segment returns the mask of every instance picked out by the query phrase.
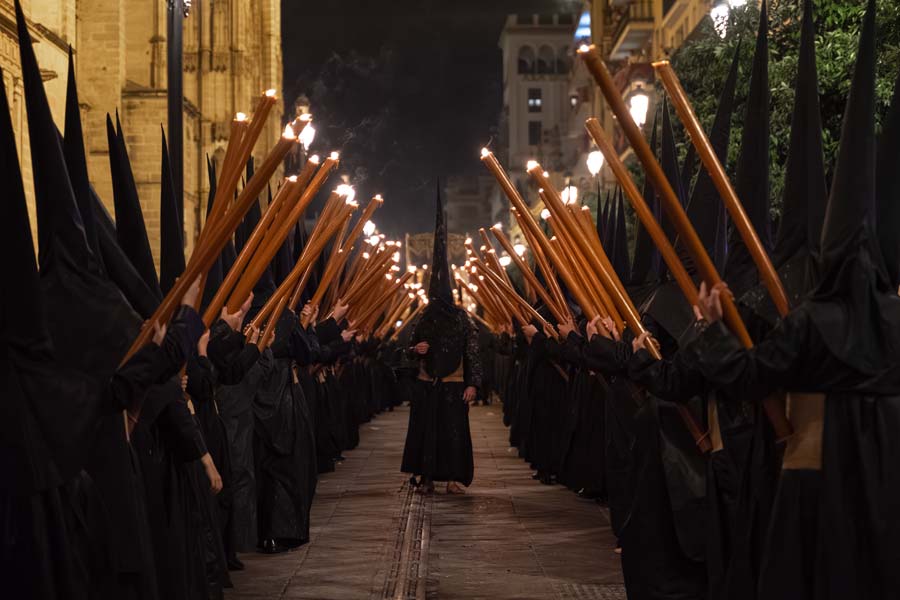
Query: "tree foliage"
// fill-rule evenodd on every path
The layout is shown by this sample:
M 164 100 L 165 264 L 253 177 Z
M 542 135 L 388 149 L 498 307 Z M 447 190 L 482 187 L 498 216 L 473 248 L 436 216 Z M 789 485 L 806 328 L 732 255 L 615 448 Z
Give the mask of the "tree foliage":
M 745 6 L 731 11 L 726 34 L 720 39 L 710 18 L 704 19 L 692 36 L 672 57 L 672 63 L 705 129 L 711 127 L 721 88 L 734 53 L 740 44 L 740 67 L 727 168 L 733 180 L 739 150 L 759 9 L 756 2 L 748 2 Z M 844 108 L 852 78 L 860 29 L 866 5 L 865 0 L 814 0 L 814 18 L 816 29 L 816 50 L 826 167 L 830 171 L 837 150 Z M 803 0 L 769 0 L 769 69 L 771 129 L 770 136 L 771 203 L 774 217 L 780 213 L 783 178 L 789 143 L 791 114 L 793 106 Z M 900 66 L 900 3 L 895 0 L 877 0 L 877 122 L 886 114 Z M 689 143 L 676 120 L 682 158 Z

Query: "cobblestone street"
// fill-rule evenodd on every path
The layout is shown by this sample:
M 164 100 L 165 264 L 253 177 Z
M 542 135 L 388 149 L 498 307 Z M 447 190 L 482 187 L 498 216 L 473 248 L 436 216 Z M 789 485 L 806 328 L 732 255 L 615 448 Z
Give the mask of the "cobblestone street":
M 475 407 L 470 414 L 476 466 L 475 482 L 465 496 L 447 496 L 440 491 L 432 499 L 413 494 L 399 468 L 409 409 L 384 414 L 362 428 L 361 443 L 334 472 L 321 477 L 312 513 L 312 541 L 300 550 L 276 556 L 243 555 L 246 571 L 232 573 L 235 586 L 226 596 L 235 600 L 271 598 L 337 600 L 396 598 L 461 599 L 624 599 L 619 562 L 605 509 L 558 486 L 543 486 L 531 479 L 529 469 L 506 444 L 507 431 L 501 421 L 499 407 Z

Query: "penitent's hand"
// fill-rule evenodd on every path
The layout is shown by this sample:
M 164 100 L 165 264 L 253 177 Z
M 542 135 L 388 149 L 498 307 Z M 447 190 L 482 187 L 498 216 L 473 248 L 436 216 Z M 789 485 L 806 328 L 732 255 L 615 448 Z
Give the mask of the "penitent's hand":
M 351 341 L 356 333 L 356 329 L 348 329 L 341 332 L 341 336 L 342 340 L 346 343 Z
M 645 351 L 648 347 L 648 339 L 650 339 L 650 332 L 645 331 L 632 341 L 632 347 L 634 352 L 644 349 Z
M 167 326 L 165 324 L 161 325 L 155 321 L 153 325 L 154 329 L 154 332 L 152 340 L 157 346 L 161 346 L 162 343 L 166 335 L 167 330 Z
M 347 313 L 350 305 L 343 303 L 342 299 L 338 299 L 335 304 L 333 311 L 333 317 L 335 321 L 339 323 Z
M 470 404 L 476 400 L 477 396 L 477 388 L 473 386 L 469 386 L 465 388 L 463 395 L 463 399 L 465 403 Z
M 428 353 L 430 346 L 427 342 L 419 342 L 415 347 L 416 353 L 420 355 L 424 355 Z
M 230 328 L 234 331 L 240 331 L 241 324 L 243 319 L 244 312 L 240 308 L 236 313 L 228 314 L 227 307 L 223 307 L 220 314 L 220 318 L 227 323 Z
M 705 282 L 702 282 L 699 292 L 698 301 L 698 306 L 701 313 L 707 322 L 714 323 L 722 319 L 723 315 L 723 310 L 720 297 L 724 294 L 732 295 L 725 282 L 716 283 L 709 292 Z
M 574 321 L 571 315 L 566 319 L 566 321 L 557 325 L 557 328 L 561 336 L 564 338 L 568 337 L 571 332 L 575 331 L 575 326 Z
M 260 337 L 260 328 L 256 327 L 252 325 L 248 325 L 247 329 L 245 332 L 245 336 L 247 339 L 248 343 L 257 345 Z
M 203 465 L 213 493 L 218 494 L 223 489 L 223 481 L 209 453 L 207 453 L 200 459 Z
M 610 316 L 602 319 L 602 323 L 603 327 L 607 330 L 614 341 L 620 341 L 621 337 L 620 333 L 617 328 L 615 323 Z
M 522 327 L 522 331 L 529 343 L 537 333 L 537 329 L 534 325 L 528 324 Z
M 199 295 L 201 277 L 197 277 L 192 283 L 182 298 L 181 304 L 186 306 L 195 307 L 197 306 L 197 299 Z
M 586 327 L 586 332 L 589 339 L 593 339 L 594 335 L 598 335 L 598 325 L 602 317 L 597 316 L 588 323 Z

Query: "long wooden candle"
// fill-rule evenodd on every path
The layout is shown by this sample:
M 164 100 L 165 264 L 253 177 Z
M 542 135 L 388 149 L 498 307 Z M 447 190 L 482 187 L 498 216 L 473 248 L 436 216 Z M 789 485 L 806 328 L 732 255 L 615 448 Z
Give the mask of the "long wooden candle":
M 669 61 L 659 61 L 652 64 L 659 76 L 704 166 L 709 174 L 758 270 L 767 289 L 780 315 L 785 316 L 790 310 L 788 299 L 780 278 L 745 211 L 726 173 L 702 127 Z

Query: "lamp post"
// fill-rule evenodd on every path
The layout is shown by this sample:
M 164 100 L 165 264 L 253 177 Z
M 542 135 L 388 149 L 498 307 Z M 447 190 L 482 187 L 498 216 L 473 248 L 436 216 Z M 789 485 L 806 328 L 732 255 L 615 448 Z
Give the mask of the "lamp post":
M 167 93 L 169 158 L 178 211 L 179 219 L 183 223 L 184 166 L 183 159 L 183 20 L 188 16 L 193 0 L 168 0 L 167 29 Z

